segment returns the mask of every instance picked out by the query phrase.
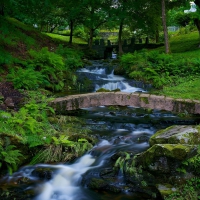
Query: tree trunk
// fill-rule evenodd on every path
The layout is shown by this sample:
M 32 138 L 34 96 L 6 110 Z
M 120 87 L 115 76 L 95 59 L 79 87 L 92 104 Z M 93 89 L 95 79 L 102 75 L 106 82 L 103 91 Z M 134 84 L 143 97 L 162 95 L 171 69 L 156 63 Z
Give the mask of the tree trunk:
M 168 32 L 166 22 L 166 15 L 165 4 L 165 0 L 162 0 L 162 21 L 164 34 L 165 44 L 165 52 L 166 54 L 170 53 L 170 49 L 168 36 Z
M 199 34 L 199 43 L 200 41 L 200 20 L 196 18 L 195 20 L 194 18 L 194 22 L 198 30 Z
M 51 28 L 50 26 L 50 33 L 53 33 L 54 29 L 55 31 L 56 26 L 52 26 Z
M 40 32 L 44 31 L 43 30 L 44 25 L 42 23 L 40 26 Z
M 91 28 L 90 31 L 89 44 L 89 48 L 92 49 L 93 41 L 94 29 Z
M 123 52 L 122 43 L 122 38 L 123 24 L 123 19 L 120 24 L 119 30 L 118 41 L 119 53 L 118 51 L 119 55 L 121 55 L 125 52 Z
M 155 37 L 156 43 L 159 43 L 159 31 L 160 30 L 156 29 Z
M 2 4 L 4 3 L 0 4 L 0 15 L 3 16 L 4 16 L 4 4 Z
M 73 29 L 74 25 L 73 20 L 70 20 L 70 36 L 69 43 L 72 44 L 73 34 Z

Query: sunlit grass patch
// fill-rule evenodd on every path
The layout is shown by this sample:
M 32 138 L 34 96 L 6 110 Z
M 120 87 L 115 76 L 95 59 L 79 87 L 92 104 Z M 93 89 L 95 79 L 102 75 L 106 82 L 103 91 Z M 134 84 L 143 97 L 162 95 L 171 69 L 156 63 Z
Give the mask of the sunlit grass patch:
M 62 35 L 51 33 L 43 33 L 49 36 L 54 39 L 62 41 L 68 43 L 69 42 L 69 38 L 71 37 Z M 87 44 L 87 42 L 80 38 L 74 37 L 73 35 L 73 39 L 72 42 L 78 44 Z
M 186 34 L 184 34 L 178 35 L 176 32 L 175 34 L 170 36 L 170 49 L 172 53 L 172 54 L 177 53 L 184 53 L 191 52 L 188 54 L 192 55 L 194 52 L 199 50 L 199 36 L 198 31 L 193 31 L 195 32 L 190 32 Z M 157 49 L 164 52 L 165 47 L 163 46 L 164 47 L 160 47 Z
M 159 91 L 160 96 L 161 95 L 164 95 L 175 98 L 191 99 L 196 100 L 200 100 L 200 77 L 196 77 L 196 78 L 192 80 L 186 79 L 184 80 L 186 81 L 176 86 L 168 87 L 164 87 L 162 91 Z

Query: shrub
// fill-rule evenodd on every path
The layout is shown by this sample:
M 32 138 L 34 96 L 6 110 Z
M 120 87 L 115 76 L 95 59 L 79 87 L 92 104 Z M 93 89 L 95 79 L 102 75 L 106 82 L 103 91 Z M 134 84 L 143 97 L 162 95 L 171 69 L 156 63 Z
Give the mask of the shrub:
M 35 69 L 29 68 L 25 69 L 21 68 L 17 68 L 17 69 L 12 68 L 7 76 L 7 80 L 13 82 L 15 88 L 19 89 L 20 88 L 31 90 L 36 90 L 41 85 L 45 82 L 45 76 L 43 75 L 39 72 L 34 70 Z
M 64 59 L 65 64 L 66 68 L 71 70 L 73 71 L 77 70 L 78 67 L 82 67 L 83 65 L 83 61 L 82 63 L 81 57 L 83 56 L 81 52 L 76 50 L 65 47 L 64 47 L 61 45 L 59 45 L 58 49 L 56 51 L 57 54 L 61 55 Z
M 162 88 L 164 85 L 176 83 L 179 78 L 181 77 L 194 76 L 200 74 L 200 59 L 196 58 L 190 59 L 186 59 L 180 58 L 175 60 L 172 55 L 161 53 L 157 51 L 142 51 L 140 52 L 136 52 L 132 54 L 129 53 L 124 55 L 120 58 L 120 62 L 123 68 L 129 77 L 152 84 L 156 88 Z

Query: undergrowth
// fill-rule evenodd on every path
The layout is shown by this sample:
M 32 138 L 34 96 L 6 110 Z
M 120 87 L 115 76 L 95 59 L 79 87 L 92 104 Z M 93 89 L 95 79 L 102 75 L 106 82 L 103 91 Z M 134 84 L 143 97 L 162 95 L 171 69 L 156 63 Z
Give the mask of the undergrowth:
M 153 51 L 141 50 L 143 51 L 133 53 L 133 54 L 129 53 L 124 55 L 120 58 L 121 66 L 125 71 L 127 75 L 131 78 L 152 84 L 153 87 L 159 89 L 165 86 L 173 86 L 178 85 L 182 80 L 187 78 L 189 82 L 189 80 L 195 79 L 195 77 L 199 77 L 200 73 L 200 59 L 196 58 L 188 59 L 189 58 L 174 59 L 172 55 L 165 54 L 158 51 Z
M 0 167 L 9 169 L 10 173 L 16 170 L 17 166 L 23 162 L 25 156 L 27 160 L 27 154 L 33 155 L 28 159 L 32 165 L 40 162 L 50 163 L 55 162 L 65 162 L 82 155 L 82 154 L 91 149 L 96 140 L 86 134 L 90 131 L 87 129 L 83 129 L 84 122 L 75 117 L 65 116 L 58 116 L 54 115 L 54 110 L 48 104 L 53 99 L 45 97 L 42 93 L 31 91 L 33 92 L 26 92 L 25 105 L 17 111 L 10 112 L 0 111 L 0 147 L 1 151 L 0 158 Z M 25 145 L 28 148 L 24 148 Z M 5 141 L 9 140 L 9 142 Z

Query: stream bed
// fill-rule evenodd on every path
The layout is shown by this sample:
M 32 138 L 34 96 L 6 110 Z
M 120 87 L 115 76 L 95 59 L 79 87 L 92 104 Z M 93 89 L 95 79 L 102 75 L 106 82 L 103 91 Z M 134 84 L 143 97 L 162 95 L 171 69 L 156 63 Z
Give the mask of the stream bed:
M 80 158 L 71 163 L 51 165 L 45 164 L 38 164 L 34 166 L 25 166 L 11 176 L 6 176 L 0 181 L 0 185 L 12 182 L 18 194 L 23 194 L 21 199 L 29 200 L 110 200 L 108 199 L 119 200 L 156 199 L 156 197 L 152 197 L 134 188 L 134 184 L 128 184 L 122 171 L 118 171 L 116 176 L 110 177 L 113 183 L 109 185 L 109 189 L 93 190 L 90 180 L 95 180 L 101 177 L 105 177 L 106 171 L 112 170 L 114 156 L 120 152 L 130 152 L 134 155 L 144 151 L 149 147 L 149 139 L 156 131 L 176 124 L 180 125 L 199 124 L 199 117 L 194 116 L 186 119 L 169 112 L 130 107 L 111 106 L 109 107 L 102 106 L 100 107 L 85 108 L 76 115 L 86 120 L 86 124 L 82 128 L 89 128 L 93 131 L 89 134 L 95 135 L 99 140 L 97 144 L 88 152 Z M 90 90 L 94 92 L 100 88 L 112 90 L 119 89 L 125 92 L 147 92 L 148 87 L 144 87 L 144 85 L 138 82 L 134 82 L 131 80 L 127 80 L 123 77 L 114 75 L 112 68 L 107 68 L 105 63 L 100 63 L 97 61 L 93 61 L 93 65 L 82 69 L 77 72 L 79 76 L 88 78 L 94 83 Z M 47 169 L 43 179 L 35 175 L 35 170 L 39 168 Z M 18 183 L 23 180 L 23 184 Z

